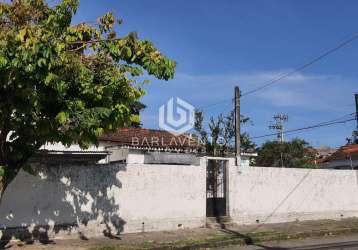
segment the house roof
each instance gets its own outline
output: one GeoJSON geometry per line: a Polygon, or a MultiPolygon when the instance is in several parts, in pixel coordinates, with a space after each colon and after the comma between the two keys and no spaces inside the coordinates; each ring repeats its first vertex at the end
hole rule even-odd
{"type": "Polygon", "coordinates": [[[354,160],[358,160],[358,144],[350,144],[352,145],[347,145],[342,147],[331,155],[325,158],[323,162],[339,161],[351,159],[354,160]]]}
{"type": "Polygon", "coordinates": [[[184,151],[193,151],[197,150],[200,146],[198,141],[185,134],[175,135],[167,131],[162,130],[158,130],[139,128],[122,128],[113,133],[107,134],[100,137],[98,141],[105,142],[110,142],[118,146],[124,146],[143,149],[175,150],[184,151]]]}
{"type": "Polygon", "coordinates": [[[321,146],[323,147],[319,147],[315,148],[316,152],[317,153],[319,157],[325,157],[331,155],[337,151],[337,149],[325,146],[321,146]]]}
{"type": "Polygon", "coordinates": [[[65,163],[87,163],[89,162],[96,163],[101,160],[107,157],[110,153],[106,151],[73,151],[51,150],[46,150],[42,149],[42,150],[37,151],[31,159],[32,162],[42,163],[47,163],[51,162],[52,164],[65,163]]]}

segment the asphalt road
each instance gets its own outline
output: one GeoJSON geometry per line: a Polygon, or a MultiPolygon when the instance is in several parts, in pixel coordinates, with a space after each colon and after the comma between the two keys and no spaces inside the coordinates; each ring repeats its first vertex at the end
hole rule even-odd
{"type": "Polygon", "coordinates": [[[344,250],[348,249],[349,250],[353,250],[358,249],[358,234],[354,234],[356,235],[351,235],[335,237],[316,238],[301,240],[293,240],[277,242],[272,242],[260,243],[256,245],[246,246],[236,246],[221,248],[219,249],[228,250],[276,250],[274,249],[281,250],[344,250]]]}

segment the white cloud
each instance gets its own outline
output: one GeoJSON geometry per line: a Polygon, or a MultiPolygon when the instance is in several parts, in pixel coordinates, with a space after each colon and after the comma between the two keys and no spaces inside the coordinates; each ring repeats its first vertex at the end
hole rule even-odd
{"type": "MultiPolygon", "coordinates": [[[[273,132],[268,130],[268,125],[275,113],[283,112],[289,114],[288,128],[302,127],[329,120],[350,113],[354,112],[354,102],[353,93],[358,90],[357,80],[351,77],[325,74],[296,73],[282,80],[269,87],[242,98],[242,113],[248,116],[252,119],[254,126],[247,126],[243,128],[252,135],[256,136],[273,132]]],[[[221,113],[227,113],[233,106],[232,102],[235,85],[240,85],[241,90],[245,93],[264,84],[289,70],[279,70],[275,71],[259,71],[230,74],[195,75],[178,73],[174,79],[166,83],[153,83],[143,101],[148,105],[143,114],[144,126],[156,128],[158,124],[158,108],[172,96],[177,96],[187,101],[197,107],[210,107],[204,110],[206,119],[221,113]],[[228,101],[215,106],[209,105],[223,101],[228,101]]],[[[336,127],[323,128],[307,134],[298,134],[303,138],[316,144],[339,145],[344,142],[344,138],[351,134],[351,123],[336,127]]]]}
{"type": "MultiPolygon", "coordinates": [[[[343,109],[352,102],[350,100],[354,91],[355,79],[345,78],[335,75],[319,75],[299,73],[295,73],[279,81],[272,85],[244,98],[257,101],[266,102],[267,105],[271,105],[277,107],[298,107],[313,110],[343,109]]],[[[235,85],[239,85],[243,93],[251,90],[263,85],[276,78],[290,71],[291,70],[279,70],[277,71],[267,71],[220,75],[192,75],[179,73],[170,85],[169,91],[190,101],[207,105],[223,100],[232,98],[235,85]]]]}

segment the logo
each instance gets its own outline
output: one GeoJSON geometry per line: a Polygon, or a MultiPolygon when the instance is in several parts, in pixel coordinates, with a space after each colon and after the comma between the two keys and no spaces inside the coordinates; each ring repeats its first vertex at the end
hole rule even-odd
{"type": "Polygon", "coordinates": [[[174,134],[181,134],[193,128],[194,124],[195,116],[194,112],[195,110],[194,106],[181,99],[177,97],[176,98],[172,97],[166,104],[161,106],[159,110],[159,127],[165,130],[174,134]]]}

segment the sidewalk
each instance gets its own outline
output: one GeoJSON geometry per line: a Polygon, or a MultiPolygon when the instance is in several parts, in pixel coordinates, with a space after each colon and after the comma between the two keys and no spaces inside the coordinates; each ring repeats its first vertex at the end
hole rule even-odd
{"type": "Polygon", "coordinates": [[[45,245],[37,242],[33,244],[22,244],[18,242],[12,242],[8,245],[9,249],[35,250],[39,249],[60,250],[68,249],[79,250],[107,250],[130,249],[193,249],[219,247],[231,245],[244,244],[249,244],[266,241],[294,239],[301,239],[313,237],[327,237],[335,235],[358,233],[358,219],[343,219],[339,221],[328,220],[320,221],[310,221],[274,224],[247,226],[228,226],[222,225],[222,228],[214,229],[205,228],[193,229],[186,229],[175,231],[154,232],[150,233],[126,234],[117,239],[99,238],[84,240],[77,239],[69,240],[56,240],[45,245]]]}

